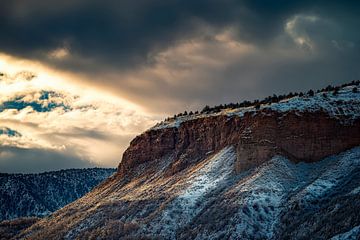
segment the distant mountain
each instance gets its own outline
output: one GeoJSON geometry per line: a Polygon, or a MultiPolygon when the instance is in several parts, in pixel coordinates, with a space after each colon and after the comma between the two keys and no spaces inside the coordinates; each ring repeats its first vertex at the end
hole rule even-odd
{"type": "Polygon", "coordinates": [[[334,89],[295,95],[285,98],[226,108],[208,109],[199,114],[184,115],[168,119],[136,137],[125,152],[116,173],[83,197],[71,203],[16,235],[14,239],[334,239],[360,239],[360,94],[357,82],[334,89]]]}
{"type": "Polygon", "coordinates": [[[89,169],[73,169],[33,174],[14,174],[0,173],[0,220],[19,218],[19,217],[36,216],[40,217],[47,215],[59,209],[69,203],[81,197],[91,190],[97,185],[115,172],[115,169],[95,168],[89,169]]]}

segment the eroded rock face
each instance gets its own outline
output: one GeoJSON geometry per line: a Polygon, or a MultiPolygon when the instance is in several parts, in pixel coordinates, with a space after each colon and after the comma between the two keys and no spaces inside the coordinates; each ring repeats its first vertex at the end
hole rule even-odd
{"type": "Polygon", "coordinates": [[[326,114],[322,112],[312,113],[304,113],[300,115],[295,112],[290,112],[284,115],[276,112],[269,112],[266,114],[261,114],[257,116],[246,116],[244,121],[247,122],[247,129],[243,133],[237,148],[238,157],[236,167],[238,172],[260,164],[268,160],[273,156],[277,154],[282,155],[296,162],[298,161],[311,162],[317,161],[329,155],[335,154],[360,144],[360,122],[356,121],[349,125],[343,125],[340,121],[330,117],[326,114]]]}
{"type": "Polygon", "coordinates": [[[143,163],[155,160],[174,153],[176,161],[171,164],[168,174],[173,174],[183,169],[190,163],[203,158],[209,153],[218,151],[228,145],[236,145],[237,159],[234,169],[238,172],[254,167],[268,160],[275,155],[280,154],[286,156],[293,161],[313,162],[330,155],[335,154],[360,144],[360,121],[356,120],[350,124],[345,125],[338,119],[332,118],[324,112],[307,112],[303,113],[293,112],[281,113],[269,110],[263,110],[256,113],[246,113],[243,117],[222,115],[195,119],[184,122],[177,128],[166,128],[147,131],[133,140],[124,154],[118,170],[119,176],[131,171],[133,167],[143,163]]]}

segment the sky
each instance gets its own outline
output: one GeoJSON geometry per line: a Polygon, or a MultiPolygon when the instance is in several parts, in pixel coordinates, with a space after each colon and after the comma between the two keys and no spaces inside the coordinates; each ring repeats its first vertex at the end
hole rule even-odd
{"type": "Polygon", "coordinates": [[[360,79],[360,1],[315,1],[225,0],[221,1],[153,0],[124,1],[106,0],[99,1],[89,0],[57,1],[53,0],[12,0],[2,4],[0,14],[0,172],[39,172],[67,168],[98,167],[116,167],[131,139],[164,118],[186,110],[201,110],[203,106],[263,98],[269,95],[315,89],[360,79]]]}

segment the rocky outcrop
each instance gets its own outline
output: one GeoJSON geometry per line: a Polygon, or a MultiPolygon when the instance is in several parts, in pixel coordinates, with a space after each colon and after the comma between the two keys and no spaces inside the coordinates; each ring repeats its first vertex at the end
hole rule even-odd
{"type": "Polygon", "coordinates": [[[254,117],[248,116],[246,129],[243,133],[237,148],[238,159],[237,160],[236,170],[240,171],[260,164],[277,154],[283,155],[296,162],[298,161],[311,162],[319,160],[327,156],[338,153],[360,144],[360,121],[356,121],[349,125],[344,125],[337,119],[332,118],[324,112],[318,112],[314,113],[306,112],[300,115],[296,112],[291,112],[284,114],[276,112],[271,112],[254,117]]]}
{"type": "Polygon", "coordinates": [[[228,145],[236,145],[237,153],[237,160],[234,169],[239,172],[258,165],[268,160],[275,155],[280,154],[296,162],[298,161],[311,162],[319,160],[327,156],[338,153],[360,144],[360,121],[356,120],[349,124],[343,124],[340,119],[336,119],[323,112],[300,112],[292,111],[283,113],[276,111],[264,109],[255,113],[247,113],[243,116],[229,116],[223,115],[204,117],[183,122],[179,127],[165,128],[147,131],[133,140],[124,154],[118,170],[119,176],[130,172],[133,167],[146,162],[153,161],[167,155],[174,154],[176,160],[172,163],[169,173],[174,173],[181,170],[188,164],[204,157],[209,153],[218,151],[228,145]]]}

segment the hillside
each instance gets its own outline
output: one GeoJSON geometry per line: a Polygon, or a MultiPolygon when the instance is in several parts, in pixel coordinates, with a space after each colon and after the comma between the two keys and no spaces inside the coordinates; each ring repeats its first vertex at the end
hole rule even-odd
{"type": "Polygon", "coordinates": [[[93,168],[91,169],[73,169],[49,172],[37,174],[12,174],[0,173],[0,220],[11,219],[22,217],[35,216],[41,217],[48,215],[69,203],[81,197],[91,190],[102,181],[114,173],[114,169],[93,168]]]}
{"type": "Polygon", "coordinates": [[[157,239],[347,239],[357,239],[360,235],[360,177],[360,93],[354,91],[355,85],[343,86],[336,94],[322,92],[285,99],[278,102],[218,111],[179,117],[162,122],[134,139],[124,154],[116,175],[111,177],[81,198],[39,221],[19,234],[14,239],[157,239]]]}

